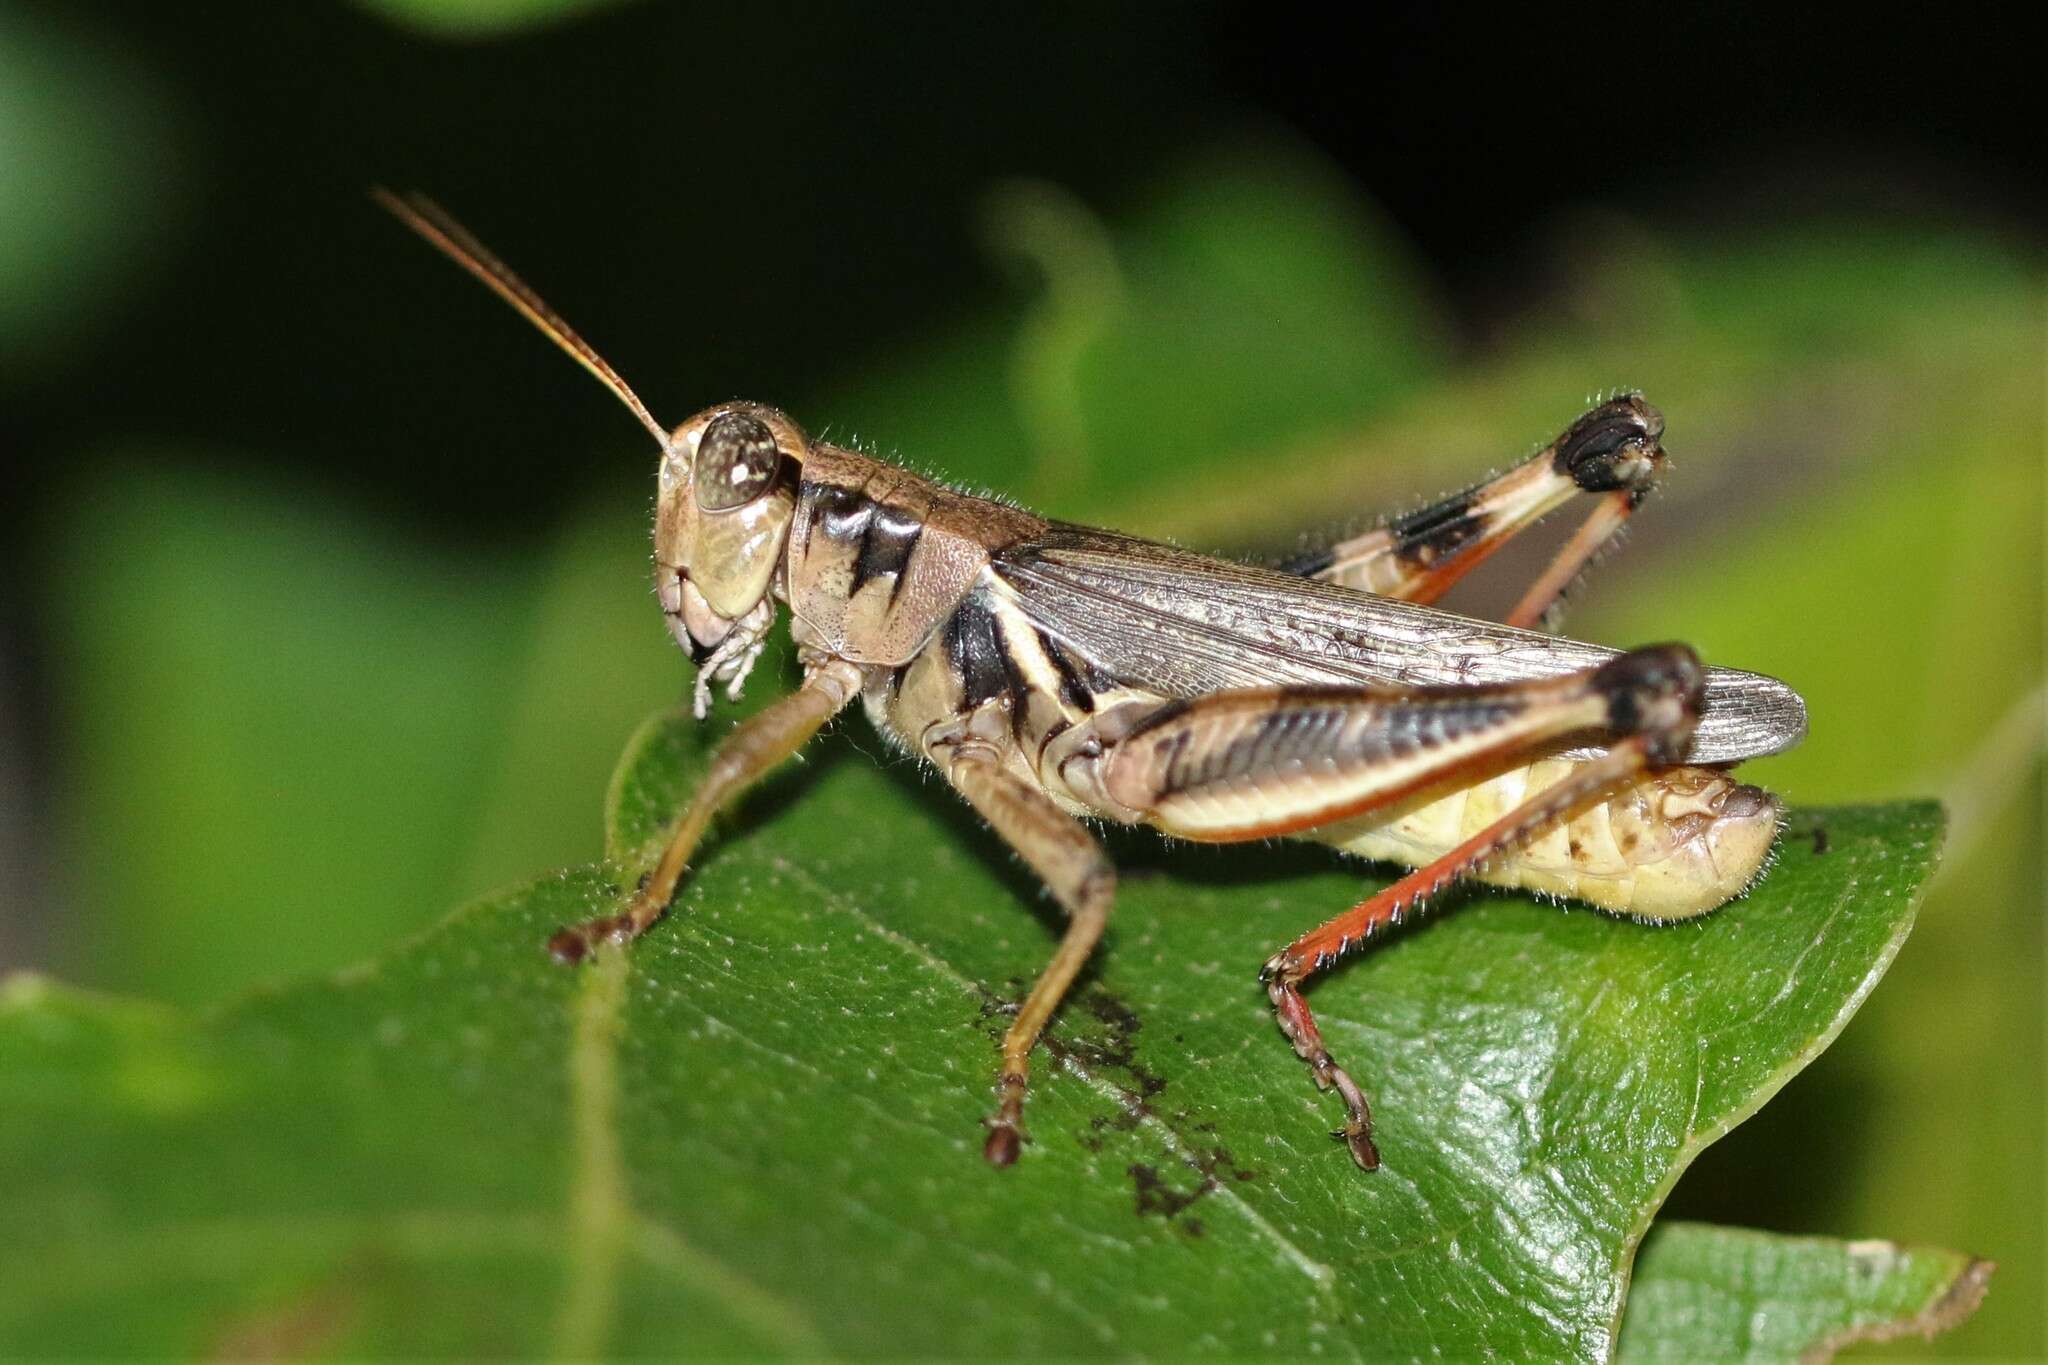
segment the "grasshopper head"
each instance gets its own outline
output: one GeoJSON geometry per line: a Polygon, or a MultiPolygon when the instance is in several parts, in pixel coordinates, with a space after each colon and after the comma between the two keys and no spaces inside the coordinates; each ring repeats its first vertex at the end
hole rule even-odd
{"type": "Polygon", "coordinates": [[[723,679],[734,697],[760,650],[775,613],[770,596],[795,506],[796,469],[808,450],[804,433],[782,413],[761,405],[733,402],[705,410],[672,431],[665,431],[633,390],[565,320],[443,210],[424,197],[396,195],[380,189],[372,195],[387,210],[510,304],[604,385],[662,446],[655,534],[656,589],[675,638],[700,665],[695,705],[700,718],[710,709],[710,683],[723,679]]]}
{"type": "Polygon", "coordinates": [[[742,636],[757,639],[774,615],[770,597],[794,512],[797,472],[807,449],[807,437],[783,412],[762,405],[733,401],[700,412],[671,432],[661,459],[654,536],[657,593],[678,642],[702,665],[721,649],[743,621],[742,636]]]}

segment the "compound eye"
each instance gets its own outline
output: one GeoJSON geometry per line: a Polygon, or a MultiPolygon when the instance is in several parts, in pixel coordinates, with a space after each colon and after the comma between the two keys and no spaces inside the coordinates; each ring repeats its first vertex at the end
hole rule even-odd
{"type": "Polygon", "coordinates": [[[702,433],[697,450],[694,481],[696,501],[701,509],[712,512],[732,510],[748,503],[765,493],[773,483],[782,458],[770,429],[757,419],[738,413],[727,413],[713,420],[702,433]]]}

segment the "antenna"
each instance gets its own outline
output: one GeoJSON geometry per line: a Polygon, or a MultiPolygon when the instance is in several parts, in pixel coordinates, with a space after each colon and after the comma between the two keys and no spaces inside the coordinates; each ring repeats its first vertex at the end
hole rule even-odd
{"type": "Polygon", "coordinates": [[[372,187],[371,197],[382,207],[497,294],[586,369],[617,397],[665,449],[670,437],[626,382],[580,335],[511,270],[433,201],[417,193],[400,196],[381,187],[372,187]]]}

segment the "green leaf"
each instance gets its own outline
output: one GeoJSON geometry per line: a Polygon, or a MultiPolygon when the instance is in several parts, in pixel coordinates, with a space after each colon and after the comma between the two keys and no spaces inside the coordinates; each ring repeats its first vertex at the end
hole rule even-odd
{"type": "Polygon", "coordinates": [[[1801,812],[1758,891],[1705,921],[1661,930],[1491,894],[1418,924],[1318,985],[1312,998],[1333,1044],[1376,1097],[1386,1169],[1366,1177],[1325,1134],[1338,1117],[1278,1036],[1251,972],[1276,943],[1357,897],[1365,877],[1312,847],[1222,851],[1116,839],[1126,878],[1109,943],[1048,1037],[1028,1118],[1034,1140],[1015,1170],[993,1171],[977,1155],[1003,1013],[1050,952],[1050,917],[1027,880],[954,801],[899,766],[880,767],[857,729],[773,781],[729,819],[663,926],[579,975],[550,965],[539,946],[549,929],[614,902],[698,769],[712,728],[670,717],[649,725],[628,756],[611,795],[611,858],[472,905],[377,963],[196,1018],[17,979],[0,1008],[0,1348],[15,1353],[889,1353],[1332,1353],[1601,1359],[1611,1353],[1634,1246],[1679,1170],[1830,1042],[1899,949],[1940,838],[1940,812],[1928,803],[1801,812]]]}
{"type": "Polygon", "coordinates": [[[1968,1317],[1982,1300],[1994,1266],[1947,1250],[1903,1247],[1889,1242],[1792,1237],[1673,1221],[1654,1228],[1640,1255],[1621,1342],[1622,1361],[1717,1359],[1761,1362],[1824,1359],[1851,1343],[1886,1341],[1914,1334],[1927,1339],[1968,1317]]]}

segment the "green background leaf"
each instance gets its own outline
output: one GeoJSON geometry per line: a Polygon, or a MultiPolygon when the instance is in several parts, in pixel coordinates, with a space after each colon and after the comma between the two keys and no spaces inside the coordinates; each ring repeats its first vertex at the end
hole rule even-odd
{"type": "Polygon", "coordinates": [[[1621,1342],[1621,1361],[1722,1359],[1760,1362],[1821,1358],[1852,1343],[1913,1337],[1918,1346],[1976,1310],[1994,1267],[1952,1252],[1887,1243],[1785,1237],[1684,1222],[1667,1222],[1654,1228],[1639,1257],[1621,1342]]]}
{"type": "Polygon", "coordinates": [[[162,267],[192,217],[193,184],[208,168],[192,134],[193,111],[139,53],[110,34],[61,10],[11,6],[0,14],[0,181],[8,186],[0,211],[0,397],[61,373],[121,321],[139,283],[162,267]],[[118,212],[101,197],[107,185],[119,185],[118,212]]]}
{"type": "Polygon", "coordinates": [[[1368,1178],[1325,1135],[1335,1116],[1276,1033],[1252,971],[1276,943],[1358,893],[1360,877],[1319,849],[1175,850],[1119,838],[1128,876],[1106,950],[1049,1037],[1019,1168],[989,1170],[977,1155],[1003,1013],[1051,947],[1028,883],[956,803],[842,738],[744,803],[659,931],[581,975],[552,966],[538,946],[552,926],[596,912],[621,893],[701,761],[710,728],[672,717],[650,726],[615,784],[610,861],[474,904],[413,943],[331,980],[264,993],[205,1020],[17,981],[0,1024],[0,1157],[14,1174],[0,1290],[0,1338],[19,1351],[199,1352],[300,1330],[337,1353],[815,1350],[932,1354],[971,1339],[990,1351],[1607,1355],[1635,1242],[1683,1165],[1826,1046],[1898,951],[1939,841],[1939,812],[1926,804],[1800,812],[1764,886],[1706,922],[1657,929],[1490,894],[1403,932],[1314,990],[1327,1035],[1376,1097],[1387,1168],[1368,1178]]]}

